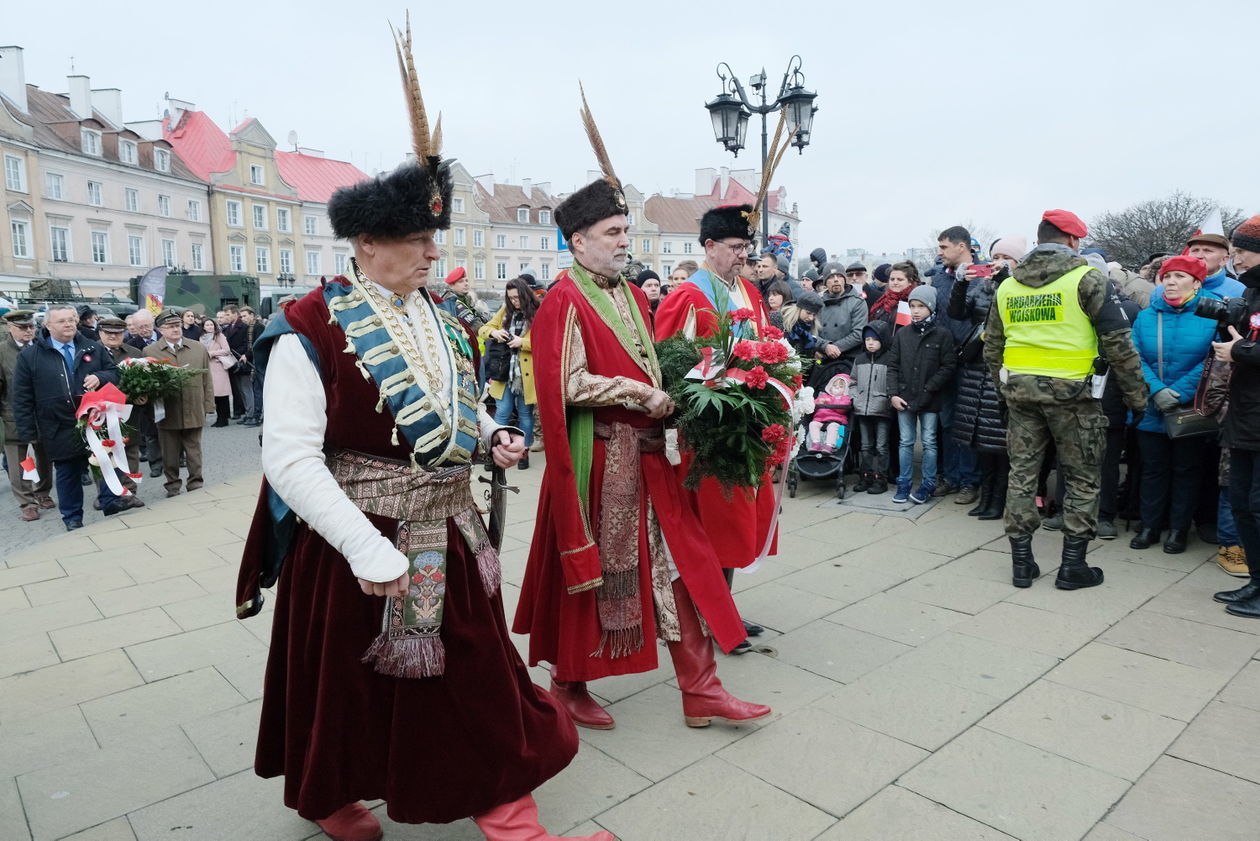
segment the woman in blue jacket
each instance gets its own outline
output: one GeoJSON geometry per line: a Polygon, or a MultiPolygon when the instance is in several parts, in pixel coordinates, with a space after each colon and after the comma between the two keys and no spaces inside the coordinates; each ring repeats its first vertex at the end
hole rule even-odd
{"type": "Polygon", "coordinates": [[[1145,413],[1137,427],[1142,466],[1140,500],[1142,527],[1129,545],[1134,549],[1144,549],[1158,541],[1165,521],[1170,529],[1163,548],[1166,553],[1175,554],[1185,551],[1188,531],[1198,500],[1207,439],[1200,437],[1171,439],[1165,431],[1164,413],[1192,403],[1216,329],[1216,321],[1194,315],[1202,298],[1219,299],[1214,293],[1202,289],[1207,267],[1199,257],[1180,256],[1167,259],[1159,271],[1162,294],[1152,296],[1149,307],[1138,314],[1132,334],[1151,396],[1145,413]]]}

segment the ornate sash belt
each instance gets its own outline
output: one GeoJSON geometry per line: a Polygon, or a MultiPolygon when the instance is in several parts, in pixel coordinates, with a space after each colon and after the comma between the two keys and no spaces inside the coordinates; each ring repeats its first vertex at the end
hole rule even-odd
{"type": "Polygon", "coordinates": [[[488,596],[493,596],[502,583],[499,559],[473,502],[467,464],[432,471],[414,470],[408,463],[366,455],[349,450],[338,450],[327,457],[328,468],[349,499],[364,513],[398,520],[394,544],[407,557],[409,585],[407,595],[387,598],[381,632],[363,657],[363,662],[372,662],[377,672],[393,676],[414,678],[438,676],[445,672],[445,651],[440,634],[446,585],[447,519],[452,518],[476,560],[480,578],[488,596]]]}

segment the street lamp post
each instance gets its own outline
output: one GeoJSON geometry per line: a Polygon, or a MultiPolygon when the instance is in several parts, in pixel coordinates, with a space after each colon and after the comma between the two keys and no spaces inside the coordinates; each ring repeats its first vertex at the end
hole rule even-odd
{"type": "MultiPolygon", "coordinates": [[[[750,78],[749,83],[760,103],[751,103],[738,77],[725,61],[718,64],[716,71],[723,86],[722,92],[705,106],[711,116],[716,141],[737,157],[738,151],[744,147],[749,117],[754,113],[761,115],[761,166],[764,173],[769,153],[766,115],[782,110],[786,111],[788,128],[794,135],[791,145],[797,147],[799,154],[809,144],[814,114],[818,109],[814,102],[817,94],[805,89],[801,57],[797,55],[792,57],[784,73],[778,94],[773,102],[768,102],[765,70],[750,78]]],[[[767,197],[762,196],[761,215],[763,247],[768,240],[769,218],[767,197]]]]}

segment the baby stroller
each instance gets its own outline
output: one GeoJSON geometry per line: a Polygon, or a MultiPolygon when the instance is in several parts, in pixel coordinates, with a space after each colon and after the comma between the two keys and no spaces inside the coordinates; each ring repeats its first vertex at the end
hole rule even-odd
{"type": "Polygon", "coordinates": [[[840,426],[840,437],[837,445],[818,447],[811,439],[809,431],[813,422],[825,423],[835,415],[835,407],[823,405],[828,395],[833,393],[833,383],[843,382],[844,399],[851,405],[847,392],[849,376],[841,372],[828,382],[825,392],[816,397],[815,411],[803,418],[797,430],[798,446],[788,465],[787,484],[789,497],[795,498],[801,477],[816,481],[834,479],[837,499],[844,499],[846,492],[844,477],[846,464],[854,431],[850,412],[849,422],[840,426]],[[831,415],[826,414],[830,408],[831,415]]]}

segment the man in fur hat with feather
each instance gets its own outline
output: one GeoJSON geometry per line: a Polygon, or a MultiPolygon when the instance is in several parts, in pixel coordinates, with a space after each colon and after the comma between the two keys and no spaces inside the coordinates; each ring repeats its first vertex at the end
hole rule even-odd
{"type": "Polygon", "coordinates": [[[532,324],[536,389],[544,427],[553,431],[546,440],[547,461],[533,541],[513,630],[530,635],[529,662],[551,664],[552,690],[578,725],[595,729],[613,729],[614,718],[590,695],[586,682],[606,676],[650,671],[657,666],[657,637],[665,640],[677,674],[686,725],[703,728],[716,719],[739,723],[766,717],[771,708],[734,698],[717,679],[713,640],[729,652],[745,635],[714,550],[683,494],[681,483],[665,457],[663,419],[675,409],[661,384],[644,293],[621,278],[629,247],[627,205],[583,96],[583,120],[605,177],[577,190],[555,209],[556,220],[575,258],[553,285],[532,324]]]}
{"type": "MultiPolygon", "coordinates": [[[[475,344],[450,307],[427,287],[439,253],[433,236],[450,223],[451,174],[425,116],[410,52],[410,29],[397,45],[413,123],[416,160],[384,176],[341,189],[328,202],[333,231],[355,248],[347,272],[283,308],[254,348],[270,408],[263,425],[264,488],[245,550],[237,596],[238,616],[251,616],[261,609],[261,588],[279,581],[255,766],[260,777],[285,776],[285,803],[337,841],[372,841],[382,838],[382,826],[361,800],[384,799],[389,817],[405,823],[446,823],[470,816],[490,841],[555,841],[540,825],[531,792],[570,763],[577,750],[576,730],[556,701],[533,684],[509,637],[501,600],[499,560],[470,495],[470,466],[479,448],[488,448],[497,466],[510,467],[525,454],[520,430],[496,427],[477,403],[475,344]]],[[[603,831],[587,841],[613,841],[603,831]]]]}

